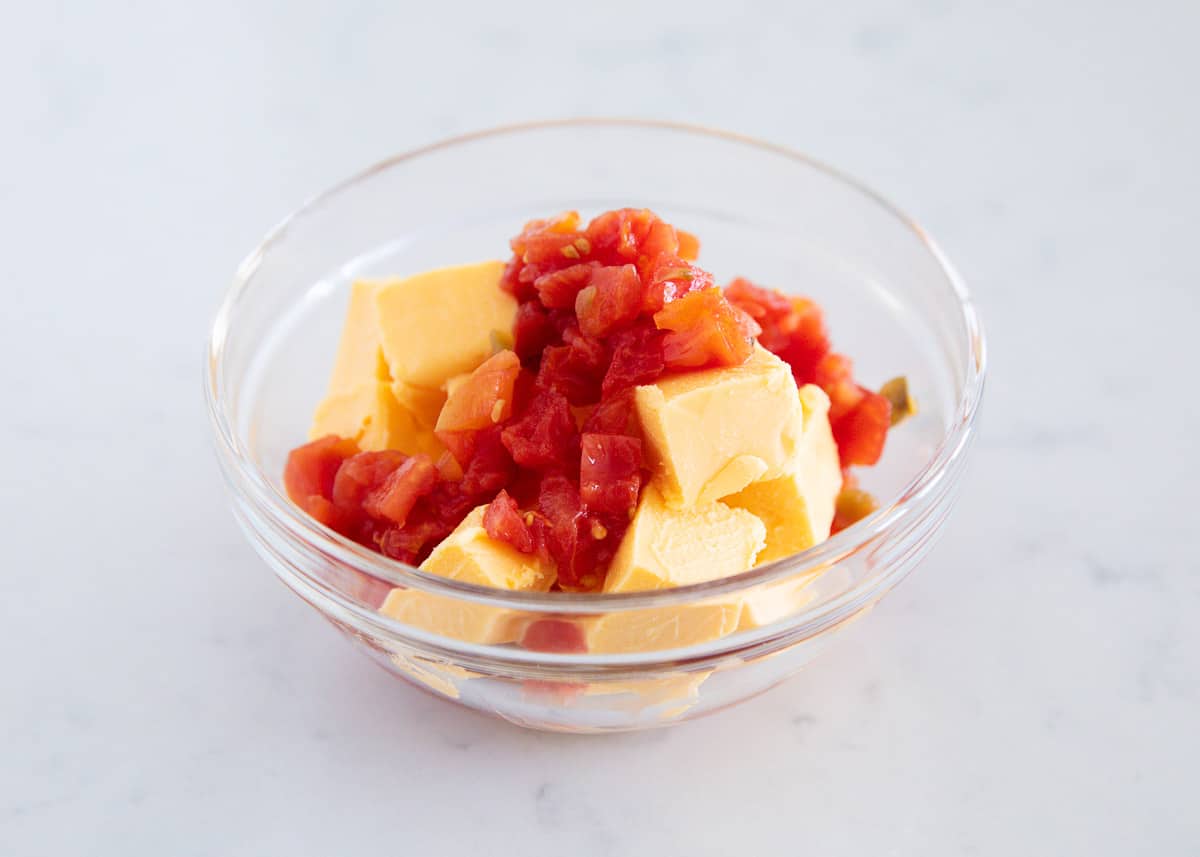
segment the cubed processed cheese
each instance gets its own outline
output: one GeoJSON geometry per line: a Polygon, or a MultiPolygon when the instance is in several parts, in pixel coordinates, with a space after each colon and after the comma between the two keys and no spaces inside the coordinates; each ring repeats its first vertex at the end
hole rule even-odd
{"type": "MultiPolygon", "coordinates": [[[[491,539],[483,526],[484,505],[473,510],[452,534],[439,544],[421,566],[422,570],[460,581],[507,590],[547,591],[554,582],[555,572],[534,555],[520,553],[508,544],[491,539]]],[[[390,592],[379,610],[386,615],[429,632],[469,642],[491,644],[514,642],[519,638],[524,621],[522,615],[516,611],[415,590],[397,588],[390,592]]]]}
{"type": "Polygon", "coordinates": [[[724,600],[710,603],[689,604],[675,607],[651,608],[609,613],[595,619],[581,620],[589,653],[628,653],[686,647],[700,644],[724,637],[737,629],[742,609],[741,602],[724,600]]]}
{"type": "MultiPolygon", "coordinates": [[[[635,515],[608,570],[604,592],[625,592],[651,590],[697,583],[750,569],[765,540],[764,525],[752,514],[713,502],[699,508],[676,510],[668,508],[659,490],[652,483],[644,488],[635,515]]],[[[736,629],[742,609],[740,601],[726,599],[710,602],[609,613],[596,619],[582,622],[589,652],[608,653],[647,651],[695,645],[723,637],[736,629]]]]}
{"type": "Polygon", "coordinates": [[[795,454],[802,433],[803,417],[793,377],[787,364],[758,345],[749,360],[743,365],[668,376],[653,384],[635,389],[635,403],[654,480],[672,508],[691,508],[734,493],[759,480],[780,477],[795,454]]]}
{"type": "Polygon", "coordinates": [[[436,425],[437,420],[447,397],[445,390],[441,389],[428,389],[414,386],[401,381],[395,381],[392,386],[392,390],[398,402],[412,413],[420,425],[431,432],[436,425]]]}
{"type": "Polygon", "coordinates": [[[309,435],[311,440],[331,434],[354,439],[362,450],[396,449],[409,454],[425,453],[435,457],[440,454],[442,447],[430,429],[424,427],[411,411],[398,403],[393,394],[393,387],[384,381],[368,381],[349,391],[328,396],[317,408],[309,435]]]}
{"type": "Polygon", "coordinates": [[[819,387],[809,384],[798,391],[803,410],[803,431],[797,449],[784,474],[778,478],[753,483],[722,501],[730,506],[748,511],[762,520],[767,527],[766,548],[757,556],[760,565],[807,549],[827,539],[830,533],[836,499],[841,488],[842,480],[837,451],[828,420],[829,398],[819,387]]]}
{"type": "Polygon", "coordinates": [[[375,298],[383,354],[393,379],[426,390],[440,390],[452,376],[473,370],[493,352],[497,337],[510,336],[516,308],[516,300],[498,287],[505,263],[494,261],[444,268],[401,279],[378,281],[375,298]]]}
{"type": "Polygon", "coordinates": [[[556,575],[554,569],[541,561],[536,554],[521,553],[507,543],[492,539],[485,530],[482,522],[487,506],[479,506],[472,510],[454,531],[436,547],[420,568],[425,571],[460,581],[506,590],[547,591],[554,582],[556,575]]]}
{"type": "Polygon", "coordinates": [[[791,578],[756,587],[743,595],[743,606],[738,627],[739,631],[761,627],[797,613],[813,599],[808,586],[819,576],[819,572],[811,572],[798,579],[791,578]]]}
{"type": "Polygon", "coordinates": [[[377,284],[366,281],[352,283],[350,298],[328,391],[330,397],[349,393],[373,381],[390,382],[392,379],[382,350],[379,318],[376,303],[377,284]]]}
{"type": "Polygon", "coordinates": [[[610,565],[604,584],[604,592],[623,592],[659,589],[697,583],[742,572],[753,566],[757,555],[763,548],[767,534],[762,520],[744,509],[735,509],[716,501],[692,508],[677,510],[668,508],[658,488],[651,483],[644,488],[632,521],[610,565]]]}

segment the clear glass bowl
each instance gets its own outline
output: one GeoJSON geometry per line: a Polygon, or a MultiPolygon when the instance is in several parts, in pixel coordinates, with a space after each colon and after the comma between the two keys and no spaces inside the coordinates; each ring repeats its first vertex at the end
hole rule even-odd
{"type": "Polygon", "coordinates": [[[460,137],[385,161],[315,198],[277,227],[243,262],[213,325],[205,388],[219,457],[237,518],[254,547],[287,585],[393,674],[430,692],[525,726],[571,732],[597,732],[658,726],[708,713],[756,695],[799,670],[840,630],[867,611],[920,561],[947,518],[961,476],[983,387],[984,347],[980,326],[961,281],[927,235],[887,201],[845,176],[798,153],[729,133],[671,124],[613,120],[579,120],[516,126],[460,137]],[[620,206],[648,207],[702,239],[701,263],[724,282],[736,275],[816,298],[825,309],[837,349],[854,356],[858,375],[871,385],[905,373],[922,412],[891,435],[881,465],[862,472],[862,482],[882,500],[880,511],[810,551],[728,578],[673,590],[613,595],[507,593],[454,582],[387,559],[323,528],[290,504],[280,483],[287,452],[302,441],[331,369],[350,283],[361,276],[402,274],[507,255],[507,241],[526,220],[573,208],[587,216],[620,206]],[[581,654],[545,654],[517,646],[444,636],[384,616],[376,609],[391,587],[407,587],[471,616],[526,626],[540,620],[635,631],[646,643],[639,650],[581,654]],[[728,621],[744,600],[767,592],[778,616],[757,628],[728,621]],[[680,627],[708,630],[679,638],[680,627]]]}

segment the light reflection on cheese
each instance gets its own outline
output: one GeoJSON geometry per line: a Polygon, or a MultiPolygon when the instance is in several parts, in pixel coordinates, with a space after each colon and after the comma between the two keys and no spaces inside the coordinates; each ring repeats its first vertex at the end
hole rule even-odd
{"type": "Polygon", "coordinates": [[[803,417],[790,367],[778,357],[758,346],[744,365],[666,376],[654,384],[635,388],[635,403],[654,480],[670,507],[687,509],[731,495],[757,480],[778,478],[793,458],[802,433],[803,417]]]}

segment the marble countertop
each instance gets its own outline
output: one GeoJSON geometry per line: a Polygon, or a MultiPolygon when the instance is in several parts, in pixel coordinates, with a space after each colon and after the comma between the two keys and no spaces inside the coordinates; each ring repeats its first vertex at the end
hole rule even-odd
{"type": "Polygon", "coordinates": [[[1200,853],[1195,796],[1200,759],[1200,529],[1191,518],[1200,466],[1196,381],[1200,288],[1196,4],[973,3],[881,0],[854,4],[783,3],[707,16],[696,5],[486,6],[219,2],[172,10],[172,4],[23,4],[0,31],[0,244],[7,282],[0,322],[5,573],[0,579],[0,854],[647,854],[1180,855],[1200,853]],[[945,537],[920,570],[805,674],[749,704],[672,730],[597,739],[534,734],[443,704],[387,678],[279,585],[246,546],[226,508],[203,417],[198,368],[206,326],[236,263],[272,223],[315,191],[381,156],[458,132],[522,118],[611,113],[678,119],[732,128],[807,150],[876,186],[928,225],[971,283],[990,335],[992,372],[974,464],[945,537]]]}

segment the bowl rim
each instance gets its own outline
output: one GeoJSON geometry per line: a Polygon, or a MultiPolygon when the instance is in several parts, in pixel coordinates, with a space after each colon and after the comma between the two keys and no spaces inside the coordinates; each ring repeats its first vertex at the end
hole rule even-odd
{"type": "MultiPolygon", "coordinates": [[[[207,342],[204,386],[207,411],[220,459],[234,492],[248,493],[258,509],[326,557],[386,583],[471,602],[532,612],[601,614],[714,600],[760,585],[827,569],[900,527],[922,499],[937,491],[944,477],[962,462],[973,436],[986,375],[987,357],[983,327],[964,281],[940,247],[922,227],[887,198],[859,180],[804,153],[740,133],[682,122],[618,117],[580,117],[513,123],[461,134],[390,156],[311,197],[272,228],[241,262],[215,316],[207,342]],[[388,169],[432,153],[496,137],[570,127],[632,128],[706,137],[754,148],[815,169],[876,205],[915,236],[937,264],[958,307],[966,336],[956,345],[967,374],[949,426],[925,466],[896,494],[870,516],[806,551],[729,576],[669,589],[623,593],[546,593],[501,590],[442,577],[381,555],[331,530],[307,516],[279,490],[257,464],[235,430],[223,399],[222,367],[226,340],[240,302],[251,288],[259,265],[276,244],[283,240],[292,224],[342,193],[388,169]]],[[[800,624],[829,610],[832,603],[851,601],[873,589],[888,570],[885,564],[874,573],[788,617],[788,624],[800,624]]],[[[360,609],[380,619],[376,610],[360,609]]]]}

